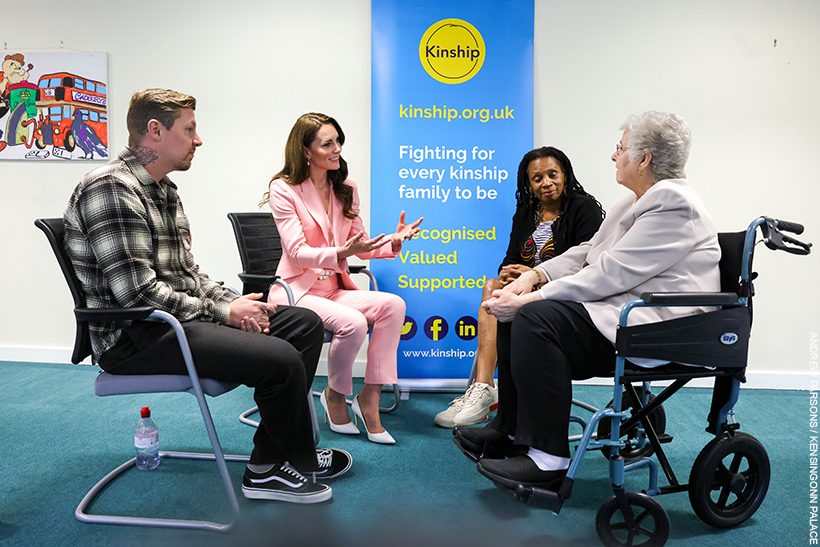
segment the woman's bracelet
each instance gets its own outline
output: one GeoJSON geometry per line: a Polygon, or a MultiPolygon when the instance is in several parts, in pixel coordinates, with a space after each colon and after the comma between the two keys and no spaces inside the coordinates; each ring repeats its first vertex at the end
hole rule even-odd
{"type": "Polygon", "coordinates": [[[548,281],[544,272],[537,268],[533,268],[536,273],[538,280],[538,284],[541,285],[545,284],[548,281]]]}

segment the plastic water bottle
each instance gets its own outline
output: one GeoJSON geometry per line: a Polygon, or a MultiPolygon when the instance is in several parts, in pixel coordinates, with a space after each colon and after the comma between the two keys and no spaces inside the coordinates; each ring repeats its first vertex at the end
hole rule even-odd
{"type": "Polygon", "coordinates": [[[141,410],[141,418],[138,423],[135,433],[136,467],[141,470],[150,470],[156,468],[160,462],[159,449],[158,430],[157,426],[151,417],[151,412],[149,406],[144,406],[141,410]]]}

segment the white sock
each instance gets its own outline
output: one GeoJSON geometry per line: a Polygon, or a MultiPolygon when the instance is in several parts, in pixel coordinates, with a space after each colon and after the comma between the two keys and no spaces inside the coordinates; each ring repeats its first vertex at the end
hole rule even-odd
{"type": "Polygon", "coordinates": [[[569,468],[570,458],[561,457],[550,454],[534,448],[530,447],[527,456],[533,460],[538,468],[542,471],[564,470],[569,468]]]}

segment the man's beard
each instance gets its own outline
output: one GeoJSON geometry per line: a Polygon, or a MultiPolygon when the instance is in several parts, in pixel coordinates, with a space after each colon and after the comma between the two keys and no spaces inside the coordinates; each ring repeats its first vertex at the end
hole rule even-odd
{"type": "Polygon", "coordinates": [[[186,155],[185,159],[181,160],[175,165],[174,170],[177,171],[186,171],[191,168],[193,158],[188,159],[186,155]]]}

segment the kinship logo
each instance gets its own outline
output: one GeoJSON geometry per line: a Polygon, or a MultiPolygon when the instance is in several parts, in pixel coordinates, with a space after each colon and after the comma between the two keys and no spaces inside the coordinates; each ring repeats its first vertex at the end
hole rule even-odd
{"type": "Polygon", "coordinates": [[[477,74],[482,67],[486,53],[485,45],[482,37],[478,30],[466,21],[451,18],[438,21],[427,29],[423,36],[419,45],[419,54],[422,65],[428,74],[438,81],[449,84],[459,84],[467,81],[477,74]]]}

